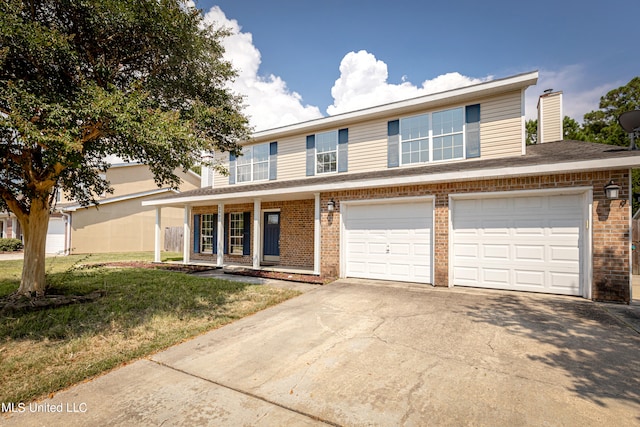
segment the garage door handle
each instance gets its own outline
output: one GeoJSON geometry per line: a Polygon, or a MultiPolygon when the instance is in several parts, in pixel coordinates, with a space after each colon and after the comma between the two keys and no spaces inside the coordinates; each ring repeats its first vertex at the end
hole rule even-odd
{"type": "Polygon", "coordinates": [[[386,248],[386,253],[389,254],[390,253],[390,249],[388,244],[386,248]]]}

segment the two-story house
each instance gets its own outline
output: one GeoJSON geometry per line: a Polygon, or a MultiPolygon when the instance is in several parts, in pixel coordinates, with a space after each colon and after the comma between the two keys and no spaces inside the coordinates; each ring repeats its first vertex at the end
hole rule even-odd
{"type": "MultiPolygon", "coordinates": [[[[272,266],[299,268],[326,277],[349,277],[414,282],[442,286],[466,286],[573,295],[600,300],[630,301],[630,168],[640,166],[640,152],[591,143],[562,140],[562,93],[544,93],[539,102],[540,139],[535,146],[525,146],[524,89],[537,83],[538,73],[533,72],[260,132],[243,144],[243,156],[237,158],[222,153],[230,176],[203,173],[203,188],[142,203],[156,208],[159,219],[166,208],[184,208],[184,262],[208,261],[219,265],[244,265],[256,269],[272,266]],[[619,186],[617,198],[606,198],[606,185],[619,186]]],[[[156,240],[160,235],[160,222],[156,224],[156,240]]]]}

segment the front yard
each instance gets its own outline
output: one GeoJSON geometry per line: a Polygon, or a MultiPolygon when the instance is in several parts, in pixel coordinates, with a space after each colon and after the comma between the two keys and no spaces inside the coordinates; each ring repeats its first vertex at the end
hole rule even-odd
{"type": "MultiPolygon", "coordinates": [[[[87,255],[47,258],[48,294],[67,295],[85,295],[98,293],[102,296],[93,301],[39,310],[4,310],[4,301],[19,285],[22,261],[0,261],[0,391],[0,402],[25,402],[42,397],[128,362],[145,356],[283,301],[297,295],[295,291],[272,288],[267,286],[198,277],[189,274],[164,270],[105,266],[87,268],[89,264],[117,261],[152,260],[153,255],[149,253],[87,255]]],[[[163,260],[170,259],[176,254],[165,254],[163,260]]]]}

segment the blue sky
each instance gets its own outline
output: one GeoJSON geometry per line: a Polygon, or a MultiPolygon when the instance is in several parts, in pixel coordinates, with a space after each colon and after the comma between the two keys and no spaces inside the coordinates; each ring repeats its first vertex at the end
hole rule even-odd
{"type": "Polygon", "coordinates": [[[580,121],[583,114],[597,108],[600,96],[640,75],[640,56],[633,21],[640,13],[640,2],[615,0],[604,2],[564,1],[560,0],[529,2],[490,0],[484,2],[461,0],[455,2],[354,0],[324,0],[308,1],[200,0],[195,3],[206,15],[207,21],[229,27],[233,34],[225,43],[228,59],[242,72],[233,89],[246,96],[247,112],[258,130],[329,115],[487,80],[535,70],[541,72],[538,85],[527,90],[526,114],[533,119],[538,95],[548,88],[564,91],[564,113],[580,121]]]}

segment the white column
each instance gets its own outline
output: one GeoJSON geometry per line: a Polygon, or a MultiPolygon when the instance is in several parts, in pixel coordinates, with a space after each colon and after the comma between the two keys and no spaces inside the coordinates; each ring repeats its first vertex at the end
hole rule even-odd
{"type": "Polygon", "coordinates": [[[161,207],[157,206],[155,209],[155,235],[154,258],[154,262],[159,263],[161,262],[161,257],[160,253],[161,249],[161,207]]]}
{"type": "Polygon", "coordinates": [[[218,208],[217,225],[216,223],[217,231],[217,240],[215,243],[217,246],[217,267],[223,267],[224,261],[224,203],[218,204],[218,208]]]}
{"type": "Polygon", "coordinates": [[[254,207],[253,230],[253,269],[260,269],[260,258],[261,250],[260,245],[261,229],[260,225],[261,209],[261,199],[254,199],[254,207]]]}
{"type": "Polygon", "coordinates": [[[188,264],[190,261],[191,235],[191,229],[190,225],[191,213],[191,206],[184,206],[184,217],[183,240],[183,264],[188,264]]]}
{"type": "Polygon", "coordinates": [[[320,274],[321,246],[321,214],[320,197],[320,193],[314,193],[315,201],[314,226],[314,274],[320,274]]]}

